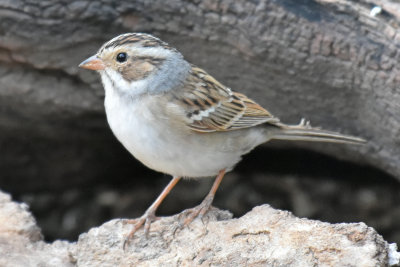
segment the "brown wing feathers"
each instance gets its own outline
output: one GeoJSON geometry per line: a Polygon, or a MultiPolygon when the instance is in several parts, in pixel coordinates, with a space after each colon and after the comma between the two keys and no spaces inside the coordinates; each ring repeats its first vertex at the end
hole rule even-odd
{"type": "Polygon", "coordinates": [[[183,86],[183,92],[179,98],[182,103],[185,104],[186,116],[188,120],[188,125],[192,130],[202,132],[227,131],[251,127],[266,122],[278,122],[279,120],[271,115],[269,112],[244,95],[233,92],[228,88],[221,84],[201,69],[193,66],[192,72],[183,86]]]}

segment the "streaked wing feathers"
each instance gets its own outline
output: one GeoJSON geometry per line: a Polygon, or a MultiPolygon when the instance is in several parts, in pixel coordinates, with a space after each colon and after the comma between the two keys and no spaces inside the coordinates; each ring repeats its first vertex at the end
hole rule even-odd
{"type": "Polygon", "coordinates": [[[244,95],[239,93],[233,92],[228,88],[221,84],[211,76],[201,69],[196,67],[192,67],[192,73],[186,81],[183,87],[183,93],[176,97],[185,107],[187,125],[193,130],[199,132],[204,132],[227,131],[251,127],[260,124],[268,122],[273,123],[280,122],[277,118],[273,117],[270,113],[252,100],[248,98],[244,95]]]}

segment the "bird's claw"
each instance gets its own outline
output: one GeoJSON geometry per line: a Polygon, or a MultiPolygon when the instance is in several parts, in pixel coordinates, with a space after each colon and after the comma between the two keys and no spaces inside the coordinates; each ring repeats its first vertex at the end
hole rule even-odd
{"type": "Polygon", "coordinates": [[[188,225],[196,218],[202,219],[204,215],[208,212],[211,206],[214,197],[208,196],[202,201],[202,203],[195,207],[190,209],[185,210],[182,214],[185,217],[183,221],[181,220],[180,220],[178,228],[181,229],[186,226],[188,225]]]}
{"type": "Polygon", "coordinates": [[[136,232],[144,225],[144,233],[147,239],[150,229],[151,223],[158,219],[159,218],[155,216],[155,212],[149,211],[147,211],[143,216],[138,219],[128,220],[125,221],[125,223],[130,224],[135,224],[130,232],[126,237],[123,244],[123,247],[124,251],[127,245],[128,245],[130,241],[133,237],[136,232]]]}

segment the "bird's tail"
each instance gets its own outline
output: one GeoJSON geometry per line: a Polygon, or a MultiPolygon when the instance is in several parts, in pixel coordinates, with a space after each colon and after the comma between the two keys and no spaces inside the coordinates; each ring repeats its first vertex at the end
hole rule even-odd
{"type": "Polygon", "coordinates": [[[329,142],[338,143],[361,144],[367,143],[364,139],[348,135],[345,135],[338,133],[330,131],[322,130],[320,128],[312,127],[309,121],[302,120],[298,125],[288,125],[280,123],[276,125],[281,129],[273,134],[271,139],[288,140],[312,141],[329,142]]]}

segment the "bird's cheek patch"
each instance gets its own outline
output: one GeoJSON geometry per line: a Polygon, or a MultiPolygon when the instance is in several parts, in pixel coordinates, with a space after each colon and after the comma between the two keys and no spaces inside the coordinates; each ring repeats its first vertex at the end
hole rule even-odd
{"type": "Polygon", "coordinates": [[[146,78],[155,71],[162,63],[159,59],[137,58],[131,58],[133,59],[129,62],[122,68],[121,73],[124,79],[130,82],[133,81],[137,81],[142,80],[146,78]]]}

